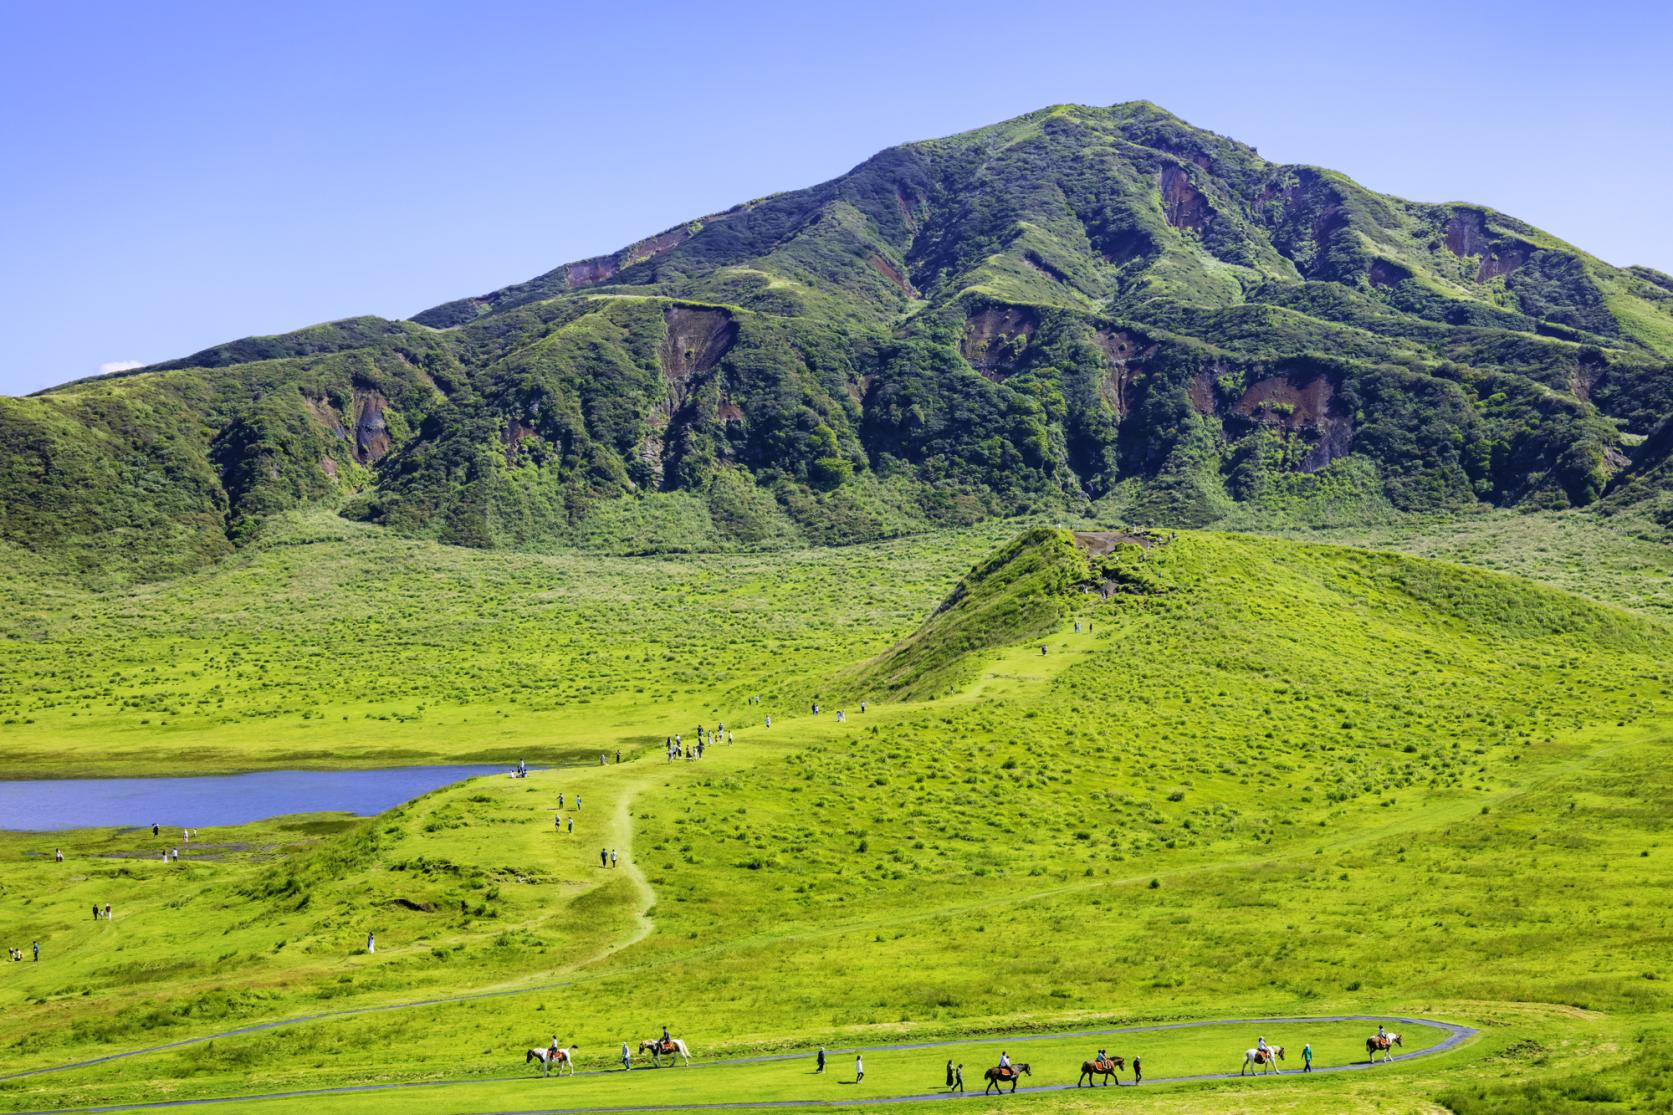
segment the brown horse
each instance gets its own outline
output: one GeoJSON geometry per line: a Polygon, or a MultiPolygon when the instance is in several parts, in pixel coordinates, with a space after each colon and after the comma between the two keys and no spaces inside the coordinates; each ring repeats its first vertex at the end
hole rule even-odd
{"type": "Polygon", "coordinates": [[[1397,1033],[1390,1033],[1382,1037],[1371,1036],[1366,1039],[1366,1047],[1368,1058],[1368,1063],[1375,1063],[1377,1059],[1376,1054],[1380,1052],[1384,1053],[1384,1062],[1392,1061],[1393,1055],[1390,1047],[1402,1045],[1401,1035],[1397,1033]]]}
{"type": "Polygon", "coordinates": [[[984,1096],[994,1089],[1003,1090],[999,1085],[1008,1080],[1012,1085],[1010,1091],[1014,1093],[1023,1074],[1031,1075],[1031,1066],[1026,1063],[1019,1063],[1008,1069],[997,1067],[991,1067],[986,1070],[984,1075],[988,1085],[984,1090],[984,1096]]]}
{"type": "Polygon", "coordinates": [[[1111,1056],[1098,1060],[1083,1062],[1080,1078],[1077,1082],[1077,1087],[1082,1086],[1082,1082],[1090,1082],[1095,1075],[1102,1075],[1104,1079],[1104,1086],[1108,1086],[1110,1078],[1115,1076],[1117,1072],[1125,1068],[1124,1058],[1117,1056],[1111,1056]]]}

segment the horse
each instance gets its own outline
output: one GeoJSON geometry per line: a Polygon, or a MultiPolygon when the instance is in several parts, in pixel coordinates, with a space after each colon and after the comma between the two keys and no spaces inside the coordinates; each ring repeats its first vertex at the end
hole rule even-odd
{"type": "Polygon", "coordinates": [[[542,1063],[545,1075],[549,1076],[554,1062],[558,1067],[559,1075],[563,1075],[563,1068],[567,1065],[570,1075],[574,1075],[573,1055],[579,1047],[570,1047],[566,1049],[561,1047],[556,1050],[545,1048],[532,1048],[527,1051],[525,1058],[525,1064],[538,1060],[542,1063]]]}
{"type": "Polygon", "coordinates": [[[1379,1051],[1384,1053],[1384,1062],[1392,1061],[1394,1056],[1391,1050],[1392,1046],[1402,1045],[1401,1035],[1397,1033],[1390,1033],[1381,1038],[1373,1036],[1366,1038],[1366,1047],[1368,1058],[1368,1063],[1376,1063],[1376,1055],[1379,1051]]]}
{"type": "Polygon", "coordinates": [[[665,1055],[681,1057],[686,1065],[690,1065],[690,1056],[688,1048],[682,1039],[671,1038],[665,1047],[659,1038],[641,1042],[639,1046],[639,1054],[648,1052],[652,1055],[653,1067],[660,1067],[660,1056],[665,1055]]]}
{"type": "Polygon", "coordinates": [[[995,1089],[1003,1091],[999,1086],[1008,1079],[1012,1084],[1011,1092],[1015,1093],[1022,1074],[1032,1075],[1030,1065],[1026,1063],[1018,1063],[1007,1070],[996,1066],[988,1068],[984,1074],[988,1085],[984,1090],[984,1095],[995,1089]]]}
{"type": "Polygon", "coordinates": [[[1080,1078],[1077,1082],[1077,1087],[1081,1087],[1083,1081],[1090,1082],[1095,1075],[1102,1075],[1104,1079],[1104,1086],[1108,1086],[1110,1079],[1125,1067],[1124,1058],[1117,1056],[1110,1056],[1103,1059],[1083,1062],[1080,1078]]]}
{"type": "Polygon", "coordinates": [[[1284,1059],[1284,1048],[1280,1046],[1269,1046],[1267,1051],[1263,1054],[1257,1047],[1246,1050],[1244,1062],[1239,1076],[1249,1072],[1251,1065],[1262,1066],[1261,1073],[1272,1072],[1281,1073],[1275,1062],[1284,1059]]]}

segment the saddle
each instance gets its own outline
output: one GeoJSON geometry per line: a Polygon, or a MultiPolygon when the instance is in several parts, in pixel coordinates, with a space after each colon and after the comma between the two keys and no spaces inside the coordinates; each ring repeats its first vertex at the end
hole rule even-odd
{"type": "Polygon", "coordinates": [[[1017,1074],[1017,1070],[1013,1067],[1006,1067],[1002,1066],[996,1068],[996,1074],[998,1078],[1007,1080],[1015,1078],[1017,1074]]]}
{"type": "Polygon", "coordinates": [[[1391,1047],[1391,1039],[1387,1037],[1373,1037],[1372,1040],[1376,1048],[1385,1050],[1391,1047]]]}
{"type": "Polygon", "coordinates": [[[677,1048],[675,1044],[672,1040],[660,1041],[655,1044],[659,1052],[669,1054],[676,1052],[677,1048]]]}
{"type": "Polygon", "coordinates": [[[1273,1055],[1270,1051],[1263,1051],[1257,1050],[1255,1053],[1255,1063],[1266,1063],[1271,1060],[1273,1055]]]}
{"type": "Polygon", "coordinates": [[[1094,1065],[1097,1070],[1101,1072],[1114,1072],[1114,1062],[1107,1058],[1100,1058],[1094,1061],[1094,1065]]]}

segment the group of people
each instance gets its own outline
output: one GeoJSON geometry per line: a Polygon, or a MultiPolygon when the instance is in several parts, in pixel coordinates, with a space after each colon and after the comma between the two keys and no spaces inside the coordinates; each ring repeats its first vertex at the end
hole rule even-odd
{"type": "Polygon", "coordinates": [[[94,920],[111,920],[112,916],[112,906],[108,903],[104,904],[102,911],[100,905],[96,902],[92,904],[92,912],[94,920]]]}
{"type": "MultiPolygon", "coordinates": [[[[20,948],[16,948],[8,947],[8,952],[9,960],[14,961],[24,961],[24,950],[20,948]]],[[[33,942],[33,960],[38,962],[40,953],[40,946],[38,941],[33,942]]]]}
{"type": "Polygon", "coordinates": [[[721,743],[730,744],[734,742],[734,734],[726,729],[724,723],[720,723],[713,729],[707,729],[702,724],[697,725],[695,742],[689,745],[684,742],[683,736],[677,733],[666,737],[665,743],[666,760],[671,762],[676,758],[683,758],[689,761],[700,759],[708,748],[721,743]]]}

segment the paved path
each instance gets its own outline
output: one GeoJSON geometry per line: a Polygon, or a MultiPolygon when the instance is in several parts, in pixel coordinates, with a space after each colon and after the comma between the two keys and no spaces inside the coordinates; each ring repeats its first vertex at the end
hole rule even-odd
{"type": "MultiPolygon", "coordinates": [[[[1430,1019],[1389,1016],[1330,1015],[1302,1017],[1225,1019],[1135,1026],[1058,1033],[876,1045],[827,1050],[829,1058],[864,1053],[942,1048],[958,1046],[1008,1044],[1152,1032],[1227,1025],[1261,1028],[1310,1023],[1360,1021],[1437,1028],[1447,1032],[1443,1041],[1425,1049],[1394,1055],[1395,1063],[1447,1052],[1478,1032],[1472,1027],[1430,1019]]],[[[960,1094],[941,1092],[819,1100],[733,1101],[710,1103],[531,1108],[481,1113],[485,1115],[606,1115],[612,1113],[721,1110],[759,1108],[820,1108],[978,1098],[984,1093],[976,1090],[960,1094]]],[[[54,1115],[61,1112],[121,1112],[378,1092],[532,1080],[538,1078],[524,1072],[513,1076],[483,1077],[346,1086],[253,1094],[21,1112],[15,1115],[54,1115]]],[[[812,1051],[703,1061],[689,1066],[696,1069],[810,1059],[812,1051]]],[[[1148,1078],[1155,1084],[1239,1078],[1238,1072],[1148,1078]]],[[[1017,1095],[1074,1090],[1077,1084],[1062,1083],[1019,1087],[1017,1095]]],[[[1314,1074],[1365,1070],[1374,1067],[1370,1062],[1355,1062],[1343,1065],[1315,1067],[1314,1074]]],[[[614,1075],[618,1069],[580,1071],[577,1076],[614,1075]]],[[[1280,1075],[1298,1075],[1300,1070],[1291,1068],[1280,1075]]]]}

